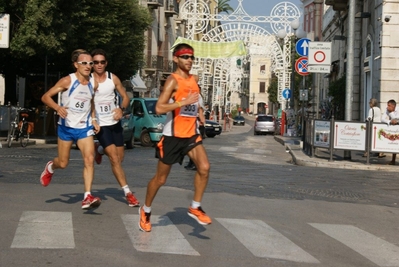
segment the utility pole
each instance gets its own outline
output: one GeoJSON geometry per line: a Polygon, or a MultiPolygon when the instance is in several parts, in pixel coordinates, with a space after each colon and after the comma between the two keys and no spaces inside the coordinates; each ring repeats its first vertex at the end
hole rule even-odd
{"type": "MultiPolygon", "coordinates": [[[[356,0],[349,0],[348,23],[348,34],[347,39],[348,43],[347,48],[347,60],[346,81],[346,85],[345,116],[345,121],[352,121],[352,113],[353,91],[353,86],[354,64],[354,53],[355,45],[354,47],[355,31],[355,18],[356,0]]],[[[344,159],[351,159],[351,150],[344,150],[344,159]]]]}

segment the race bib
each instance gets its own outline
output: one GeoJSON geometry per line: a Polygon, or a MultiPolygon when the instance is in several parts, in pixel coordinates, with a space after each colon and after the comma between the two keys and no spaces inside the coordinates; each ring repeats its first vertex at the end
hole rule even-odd
{"type": "Polygon", "coordinates": [[[69,106],[68,107],[75,112],[80,113],[88,112],[86,111],[89,109],[90,103],[91,102],[86,99],[74,98],[69,102],[69,106]]]}
{"type": "Polygon", "coordinates": [[[186,105],[181,107],[180,110],[180,116],[189,117],[197,117],[198,113],[198,103],[193,103],[195,104],[186,105]]]}
{"type": "Polygon", "coordinates": [[[97,113],[101,116],[108,116],[112,115],[112,111],[116,108],[115,103],[111,101],[112,102],[103,102],[95,103],[95,108],[97,113]]]}

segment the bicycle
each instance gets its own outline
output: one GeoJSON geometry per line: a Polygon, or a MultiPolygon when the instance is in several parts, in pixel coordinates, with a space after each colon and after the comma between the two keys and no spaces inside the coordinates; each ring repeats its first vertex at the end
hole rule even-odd
{"type": "Polygon", "coordinates": [[[17,141],[19,140],[22,147],[26,147],[29,141],[30,133],[33,132],[33,126],[28,123],[27,119],[29,116],[28,112],[32,110],[24,108],[17,107],[16,114],[13,121],[10,122],[10,128],[8,134],[8,140],[7,138],[8,147],[11,147],[12,143],[13,140],[17,141]],[[23,118],[19,121],[19,115],[23,118]]]}

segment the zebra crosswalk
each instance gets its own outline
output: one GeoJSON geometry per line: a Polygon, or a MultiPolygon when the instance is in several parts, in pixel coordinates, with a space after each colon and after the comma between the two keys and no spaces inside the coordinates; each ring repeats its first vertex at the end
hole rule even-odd
{"type": "MultiPolygon", "coordinates": [[[[215,218],[212,227],[218,227],[218,231],[225,231],[222,235],[230,235],[247,249],[249,253],[256,257],[323,266],[322,257],[313,251],[306,251],[307,246],[297,244],[289,239],[285,232],[281,233],[262,220],[229,218],[215,218]]],[[[73,224],[73,212],[31,211],[24,211],[21,215],[10,249],[76,249],[74,234],[77,230],[73,224]]],[[[167,216],[152,215],[151,219],[153,227],[151,233],[141,232],[138,227],[139,215],[131,214],[121,214],[119,218],[125,227],[126,235],[136,251],[149,253],[172,254],[201,257],[206,256],[206,252],[197,251],[190,243],[185,235],[173,221],[167,216]]],[[[379,266],[399,266],[399,247],[354,225],[318,223],[309,222],[310,229],[315,229],[325,235],[379,266]]],[[[311,243],[318,240],[310,240],[311,243]]]]}

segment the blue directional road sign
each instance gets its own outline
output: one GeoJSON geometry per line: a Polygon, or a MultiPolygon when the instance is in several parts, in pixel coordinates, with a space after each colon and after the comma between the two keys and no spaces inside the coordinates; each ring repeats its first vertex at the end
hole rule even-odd
{"type": "Polygon", "coordinates": [[[283,90],[282,93],[283,98],[287,100],[288,99],[291,97],[291,90],[288,88],[287,88],[283,90]]]}
{"type": "Polygon", "coordinates": [[[296,42],[296,52],[301,56],[305,56],[307,57],[309,53],[309,45],[310,39],[304,38],[302,38],[296,42]]]}

